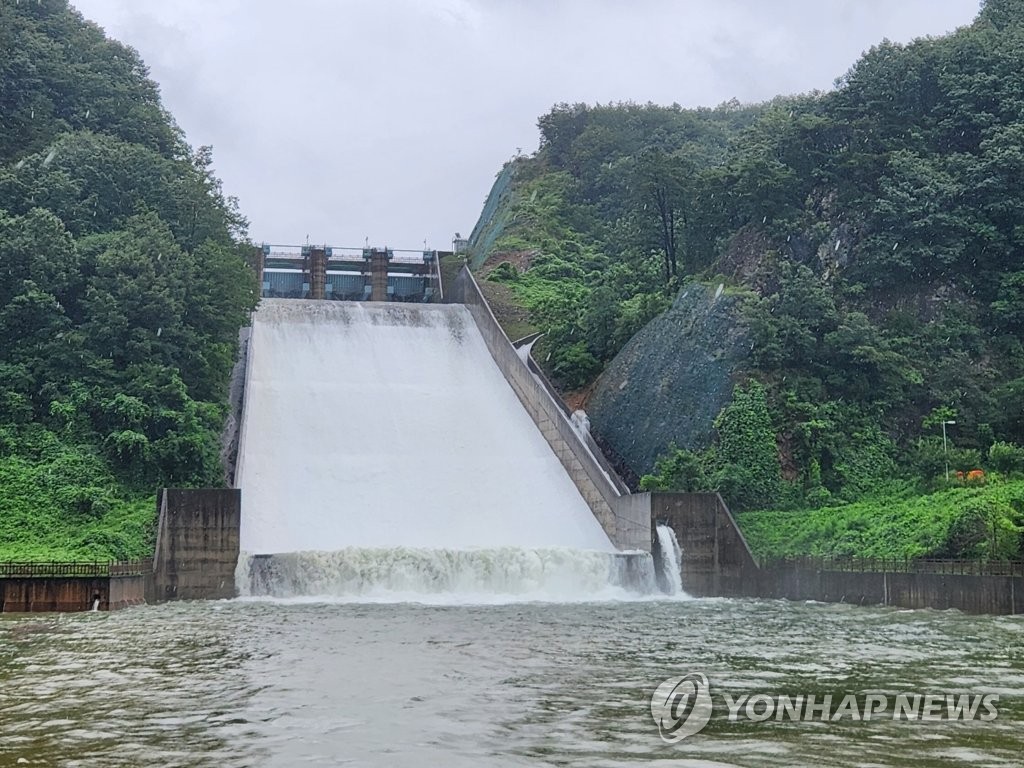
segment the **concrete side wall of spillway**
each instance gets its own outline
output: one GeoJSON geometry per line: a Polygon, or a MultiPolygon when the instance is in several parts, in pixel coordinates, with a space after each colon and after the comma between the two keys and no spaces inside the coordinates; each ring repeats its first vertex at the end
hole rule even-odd
{"type": "Polygon", "coordinates": [[[235,570],[239,555],[240,509],[240,489],[162,489],[158,495],[159,515],[154,571],[154,600],[159,601],[181,599],[219,599],[235,597],[235,570]]]}
{"type": "Polygon", "coordinates": [[[696,596],[733,596],[756,595],[759,584],[760,575],[757,563],[725,503],[717,493],[653,493],[649,494],[637,494],[638,500],[645,498],[654,524],[667,525],[673,529],[683,554],[681,565],[682,586],[687,593],[696,596]]]}
{"type": "Polygon", "coordinates": [[[230,488],[234,486],[244,404],[244,394],[248,368],[248,352],[251,333],[251,325],[240,329],[238,339],[238,351],[229,382],[229,410],[221,436],[221,445],[220,456],[225,485],[230,488]]]}
{"type": "Polygon", "coordinates": [[[495,318],[469,270],[464,267],[453,284],[446,291],[446,301],[465,305],[473,317],[493,359],[527,411],[612,542],[618,549],[651,551],[651,518],[648,506],[629,495],[621,495],[567,418],[522,360],[495,318]]]}

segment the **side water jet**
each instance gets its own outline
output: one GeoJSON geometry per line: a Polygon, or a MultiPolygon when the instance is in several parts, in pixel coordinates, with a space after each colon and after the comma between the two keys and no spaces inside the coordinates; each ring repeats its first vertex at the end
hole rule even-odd
{"type": "Polygon", "coordinates": [[[683,595],[681,571],[682,552],[674,530],[670,526],[658,524],[656,528],[657,543],[660,553],[659,583],[668,595],[683,595]]]}
{"type": "Polygon", "coordinates": [[[241,550],[236,582],[241,595],[320,596],[359,599],[408,599],[445,594],[557,600],[600,599],[653,590],[653,565],[647,553],[618,553],[491,357],[471,315],[464,306],[263,300],[253,321],[236,478],[242,490],[241,550]]]}

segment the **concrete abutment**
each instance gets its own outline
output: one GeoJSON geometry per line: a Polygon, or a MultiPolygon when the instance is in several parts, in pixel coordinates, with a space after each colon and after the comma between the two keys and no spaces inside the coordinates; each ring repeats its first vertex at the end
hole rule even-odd
{"type": "Polygon", "coordinates": [[[237,489],[162,489],[158,496],[159,516],[154,569],[154,600],[159,601],[181,599],[221,599],[235,597],[235,570],[238,562],[240,541],[241,491],[237,489]]]}

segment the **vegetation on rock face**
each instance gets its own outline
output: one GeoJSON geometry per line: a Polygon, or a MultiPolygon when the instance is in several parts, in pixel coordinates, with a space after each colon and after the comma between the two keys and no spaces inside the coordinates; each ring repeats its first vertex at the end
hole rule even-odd
{"type": "Polygon", "coordinates": [[[683,275],[692,271],[697,245],[693,228],[705,226],[698,213],[691,212],[687,196],[694,191],[693,173],[703,173],[726,156],[729,137],[751,122],[761,108],[746,108],[734,103],[709,111],[629,105],[590,108],[584,105],[560,105],[540,120],[541,150],[536,157],[518,159],[502,173],[473,235],[474,265],[482,265],[488,279],[506,284],[546,334],[536,349],[557,381],[570,389],[590,382],[638,330],[669,306],[683,275]],[[686,161],[668,148],[685,148],[686,161]]]}
{"type": "MultiPolygon", "coordinates": [[[[750,355],[738,378],[734,402],[721,413],[717,446],[702,445],[699,429],[663,441],[658,466],[631,466],[648,487],[717,487],[740,509],[828,507],[823,519],[834,515],[834,504],[869,499],[901,486],[927,492],[943,486],[946,460],[957,469],[1016,471],[1024,433],[1024,185],[1024,1],[987,0],[974,23],[944,37],[897,44],[886,41],[868,51],[829,92],[774,99],[768,104],[700,110],[630,105],[559,105],[540,120],[541,142],[536,156],[515,159],[502,175],[512,181],[477,229],[475,260],[485,274],[511,287],[546,335],[537,355],[562,386],[573,388],[590,381],[633,334],[687,282],[700,281],[748,293],[741,312],[750,335],[750,355]],[[751,404],[747,380],[763,386],[767,413],[747,422],[750,455],[735,452],[725,416],[751,404]],[[943,448],[941,422],[947,423],[948,452],[943,448]],[[767,462],[767,445],[775,446],[775,461],[767,462]]],[[[671,337],[644,342],[672,346],[671,337]]]]}
{"type": "Polygon", "coordinates": [[[0,5],[0,559],[123,558],[150,554],[155,486],[220,484],[218,437],[225,417],[227,385],[236,350],[237,334],[255,300],[253,279],[242,256],[243,219],[212,173],[210,148],[191,149],[160,103],[157,89],[135,51],[110,40],[61,0],[0,5]]]}
{"type": "MultiPolygon", "coordinates": [[[[740,292],[719,292],[717,286],[686,282],[670,308],[642,328],[606,367],[585,406],[606,443],[612,442],[623,466],[650,468],[667,445],[674,442],[696,452],[713,444],[715,418],[731,402],[735,374],[742,371],[750,349],[749,335],[738,315],[745,297],[740,292]]],[[[717,468],[708,467],[715,475],[717,468]]]]}

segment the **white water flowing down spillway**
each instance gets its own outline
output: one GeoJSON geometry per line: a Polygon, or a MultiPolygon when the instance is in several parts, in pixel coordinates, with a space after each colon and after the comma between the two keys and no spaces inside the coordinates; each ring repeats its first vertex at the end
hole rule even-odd
{"type": "Polygon", "coordinates": [[[253,319],[237,477],[242,490],[241,557],[238,573],[239,593],[406,599],[411,596],[457,594],[538,599],[593,599],[620,590],[625,567],[610,541],[492,359],[468,310],[458,305],[371,304],[264,299],[253,319]]]}

